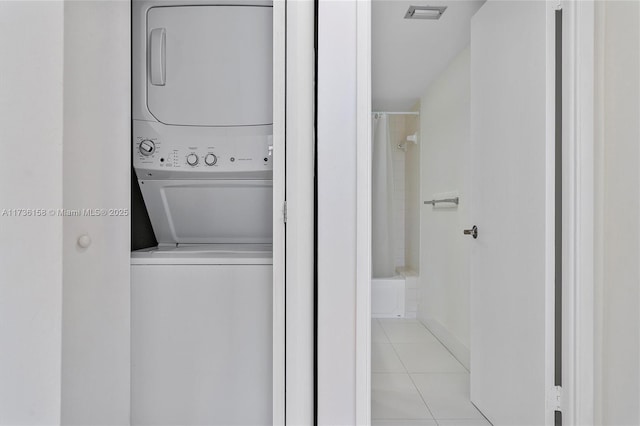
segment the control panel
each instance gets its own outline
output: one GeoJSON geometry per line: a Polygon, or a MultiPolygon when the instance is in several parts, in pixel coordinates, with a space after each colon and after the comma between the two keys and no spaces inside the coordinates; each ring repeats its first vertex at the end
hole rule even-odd
{"type": "Polygon", "coordinates": [[[257,126],[237,128],[227,128],[176,126],[167,126],[157,123],[142,121],[134,121],[133,154],[133,164],[139,179],[187,179],[270,178],[273,167],[273,148],[271,126],[257,126]],[[163,125],[161,137],[158,127],[163,125]]]}

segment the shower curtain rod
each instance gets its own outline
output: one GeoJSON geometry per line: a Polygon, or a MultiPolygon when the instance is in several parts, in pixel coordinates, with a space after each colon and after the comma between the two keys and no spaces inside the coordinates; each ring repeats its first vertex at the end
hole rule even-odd
{"type": "Polygon", "coordinates": [[[415,111],[407,112],[392,112],[378,111],[374,111],[371,113],[378,114],[398,115],[420,115],[420,113],[415,111]]]}

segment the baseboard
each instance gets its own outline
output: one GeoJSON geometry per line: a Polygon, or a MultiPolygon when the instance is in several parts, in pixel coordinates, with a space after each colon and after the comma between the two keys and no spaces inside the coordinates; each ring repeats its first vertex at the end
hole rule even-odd
{"type": "Polygon", "coordinates": [[[432,318],[419,318],[420,322],[431,331],[431,332],[452,354],[467,370],[470,370],[470,350],[446,328],[436,320],[432,318]]]}

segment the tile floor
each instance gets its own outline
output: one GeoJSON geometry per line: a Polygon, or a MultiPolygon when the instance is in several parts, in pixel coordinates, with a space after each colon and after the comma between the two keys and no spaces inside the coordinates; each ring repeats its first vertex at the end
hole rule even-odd
{"type": "Polygon", "coordinates": [[[490,424],[472,404],[469,399],[469,372],[457,360],[417,319],[372,319],[372,426],[490,426],[490,424]]]}

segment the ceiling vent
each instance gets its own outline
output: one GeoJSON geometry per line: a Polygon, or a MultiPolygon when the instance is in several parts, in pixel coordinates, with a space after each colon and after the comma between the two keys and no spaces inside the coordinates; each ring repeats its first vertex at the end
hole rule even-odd
{"type": "Polygon", "coordinates": [[[406,19],[423,19],[438,20],[442,16],[444,12],[447,8],[446,6],[415,6],[411,5],[407,11],[404,17],[406,19]]]}

